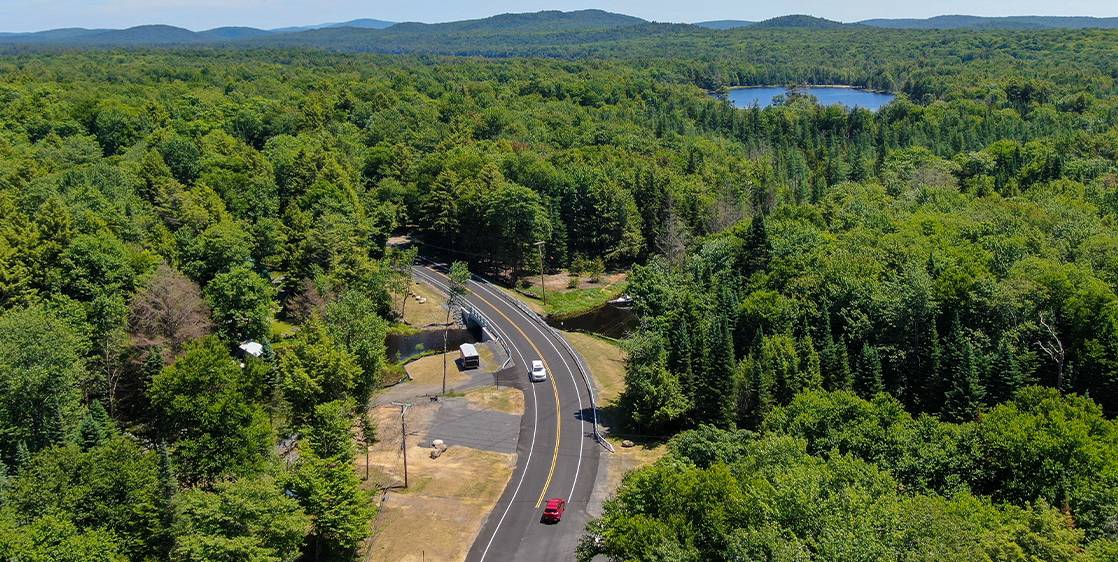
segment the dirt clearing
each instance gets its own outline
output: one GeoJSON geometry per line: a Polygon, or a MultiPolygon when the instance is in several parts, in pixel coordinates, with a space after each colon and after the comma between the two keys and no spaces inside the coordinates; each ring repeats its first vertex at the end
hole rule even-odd
{"type": "MultiPolygon", "coordinates": [[[[409,488],[393,490],[388,494],[374,525],[374,535],[368,546],[366,560],[425,560],[451,561],[464,559],[486,515],[493,507],[511,476],[515,461],[515,455],[452,446],[437,459],[430,459],[431,448],[409,445],[409,488]]],[[[376,462],[387,461],[388,466],[377,467],[402,481],[402,470],[395,468],[395,455],[381,455],[376,462]]]]}
{"type": "Polygon", "coordinates": [[[465,384],[464,393],[456,392],[432,402],[426,395],[440,392],[442,380],[442,354],[421,358],[404,366],[412,380],[391,387],[377,397],[378,405],[369,411],[378,428],[378,440],[369,450],[367,467],[363,450],[358,456],[357,469],[359,476],[370,475],[364,485],[373,490],[387,490],[372,526],[372,534],[362,547],[364,561],[463,561],[477,533],[503,491],[515,468],[516,454],[483,449],[486,445],[480,435],[498,440],[515,451],[520,417],[524,407],[523,392],[508,387],[476,386],[478,377],[491,378],[485,368],[499,359],[485,346],[479,346],[483,369],[460,372],[455,362],[459,354],[456,349],[447,355],[447,390],[465,384]],[[408,489],[402,488],[404,478],[400,410],[391,401],[413,403],[407,412],[408,489]],[[448,447],[437,459],[431,459],[431,438],[444,438],[448,447]],[[483,410],[475,415],[462,415],[472,410],[483,410]],[[448,426],[445,417],[454,421],[448,426]]]}

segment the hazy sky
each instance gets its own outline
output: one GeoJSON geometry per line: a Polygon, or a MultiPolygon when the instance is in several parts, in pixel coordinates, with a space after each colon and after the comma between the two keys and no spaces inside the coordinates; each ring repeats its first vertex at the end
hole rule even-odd
{"type": "Polygon", "coordinates": [[[923,0],[919,1],[877,0],[800,0],[763,2],[735,0],[623,0],[601,1],[562,0],[524,1],[494,0],[310,0],[0,0],[0,31],[29,31],[63,27],[104,27],[119,28],[151,23],[164,23],[197,30],[228,25],[240,25],[267,28],[347,20],[366,17],[395,21],[439,22],[482,17],[508,12],[525,12],[549,9],[568,10],[594,8],[629,14],[656,21],[691,22],[715,19],[736,19],[757,20],[794,13],[805,13],[842,21],[853,21],[875,17],[925,17],[944,14],[1002,15],[1073,15],[1118,16],[1118,4],[1113,0],[982,0],[923,0]]]}

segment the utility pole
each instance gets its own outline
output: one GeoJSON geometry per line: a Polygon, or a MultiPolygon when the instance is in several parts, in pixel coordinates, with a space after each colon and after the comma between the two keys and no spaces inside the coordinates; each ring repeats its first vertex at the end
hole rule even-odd
{"type": "Polygon", "coordinates": [[[370,445],[371,421],[370,421],[367,409],[366,410],[361,417],[362,427],[362,440],[365,451],[365,475],[364,480],[368,482],[369,476],[369,465],[370,445]]]}
{"type": "Polygon", "coordinates": [[[407,462],[406,439],[407,434],[406,423],[406,411],[413,405],[409,403],[397,402],[392,402],[393,405],[400,407],[401,433],[401,448],[403,455],[404,479],[404,489],[408,488],[408,469],[407,462]]]}
{"type": "Polygon", "coordinates": [[[541,300],[546,306],[546,284],[544,268],[544,249],[545,241],[539,241],[534,244],[539,249],[539,267],[541,283],[541,300]]]}
{"type": "MultiPolygon", "coordinates": [[[[447,365],[448,343],[448,329],[453,324],[449,321],[443,324],[444,330],[444,344],[442,356],[442,389],[441,394],[446,395],[447,365]]],[[[450,305],[448,302],[448,321],[450,314],[450,305]]]]}

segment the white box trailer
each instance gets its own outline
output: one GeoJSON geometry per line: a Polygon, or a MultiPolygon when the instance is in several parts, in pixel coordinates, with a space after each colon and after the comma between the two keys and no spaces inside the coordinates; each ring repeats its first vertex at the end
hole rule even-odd
{"type": "Polygon", "coordinates": [[[473,344],[467,343],[462,343],[460,349],[463,369],[472,369],[480,367],[480,358],[476,348],[473,344]]]}

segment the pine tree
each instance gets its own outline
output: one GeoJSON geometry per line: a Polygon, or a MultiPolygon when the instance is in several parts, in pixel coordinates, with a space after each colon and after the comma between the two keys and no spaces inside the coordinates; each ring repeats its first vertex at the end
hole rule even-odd
{"type": "Polygon", "coordinates": [[[87,451],[97,446],[115,434],[115,424],[99,400],[94,400],[89,407],[89,411],[79,426],[80,443],[83,450],[87,451]]]}
{"type": "Polygon", "coordinates": [[[801,390],[822,388],[821,358],[815,347],[812,338],[806,333],[796,341],[796,348],[799,368],[798,373],[798,386],[801,390]]]}
{"type": "Polygon", "coordinates": [[[452,171],[440,173],[422,202],[421,211],[428,232],[440,244],[454,244],[459,225],[457,188],[458,176],[452,171]]]}
{"type": "Polygon", "coordinates": [[[861,149],[857,144],[854,144],[849,151],[850,167],[849,177],[850,181],[859,182],[865,181],[868,177],[868,173],[866,169],[861,149]]]}
{"type": "Polygon", "coordinates": [[[849,391],[853,390],[853,372],[849,358],[848,345],[844,335],[840,340],[835,343],[837,350],[836,374],[833,382],[835,386],[832,390],[844,390],[849,391]]]}
{"type": "Polygon", "coordinates": [[[716,315],[709,323],[707,342],[707,358],[704,362],[706,367],[702,377],[696,381],[695,407],[696,421],[700,423],[707,423],[725,428],[731,426],[734,418],[734,408],[736,401],[734,394],[734,361],[733,346],[727,321],[716,315]]]}
{"type": "Polygon", "coordinates": [[[993,360],[990,364],[989,373],[987,377],[987,395],[991,404],[1000,403],[1011,399],[1018,389],[1024,385],[1024,377],[1017,359],[1014,347],[1009,337],[1003,336],[999,341],[993,360]]]}
{"type": "Polygon", "coordinates": [[[160,444],[157,449],[159,462],[158,467],[162,493],[168,504],[178,487],[173,470],[171,457],[168,448],[166,444],[160,444]]]}
{"type": "Polygon", "coordinates": [[[876,347],[868,343],[864,343],[858,356],[857,365],[854,375],[854,389],[856,393],[864,398],[871,398],[884,390],[882,379],[882,369],[880,357],[876,347]]]}
{"type": "Polygon", "coordinates": [[[765,355],[763,351],[763,336],[759,333],[748,358],[743,364],[744,373],[743,377],[743,392],[740,417],[750,428],[759,426],[765,415],[775,404],[775,382],[772,377],[772,370],[765,362],[765,355]]]}
{"type": "Polygon", "coordinates": [[[768,266],[771,256],[772,246],[768,235],[765,215],[759,210],[755,210],[745,242],[744,264],[743,271],[745,277],[763,270],[768,266]]]}
{"type": "Polygon", "coordinates": [[[811,190],[811,204],[818,204],[823,197],[826,190],[825,182],[821,172],[816,171],[809,174],[809,179],[811,190]]]}
{"type": "Polygon", "coordinates": [[[669,341],[669,345],[667,366],[669,371],[676,376],[685,384],[689,384],[692,379],[692,363],[691,358],[693,353],[690,329],[686,313],[680,313],[673,327],[673,335],[669,341]]]}
{"type": "Polygon", "coordinates": [[[13,308],[21,304],[27,304],[34,292],[32,275],[28,268],[23,264],[13,249],[0,246],[0,306],[7,308],[13,308]]]}
{"type": "Polygon", "coordinates": [[[974,420],[983,397],[983,390],[979,383],[978,374],[973,347],[960,322],[957,314],[953,319],[949,346],[945,355],[945,363],[944,368],[946,388],[943,401],[942,415],[946,420],[959,422],[974,420]]]}
{"type": "Polygon", "coordinates": [[[819,353],[820,361],[820,366],[824,388],[828,390],[834,390],[838,388],[836,380],[840,372],[838,348],[832,334],[829,318],[824,313],[824,318],[820,325],[819,332],[820,349],[819,353]]]}
{"type": "Polygon", "coordinates": [[[786,404],[790,402],[797,392],[801,391],[799,372],[799,367],[795,343],[789,335],[778,335],[763,338],[757,362],[758,367],[765,371],[764,379],[771,381],[773,398],[778,404],[786,404]]]}
{"type": "Polygon", "coordinates": [[[825,158],[824,162],[826,182],[828,186],[833,186],[846,179],[836,153],[836,150],[832,143],[825,150],[825,158]]]}
{"type": "Polygon", "coordinates": [[[698,404],[697,395],[700,381],[705,376],[710,358],[710,344],[708,327],[700,322],[696,323],[689,322],[692,343],[691,368],[692,377],[685,390],[694,405],[698,404]]]}
{"type": "Polygon", "coordinates": [[[927,412],[937,412],[942,404],[942,399],[944,390],[942,346],[935,320],[931,319],[928,326],[928,333],[923,342],[926,347],[920,369],[919,380],[913,383],[916,395],[915,404],[919,410],[927,412]]]}
{"type": "Polygon", "coordinates": [[[22,470],[30,464],[32,460],[32,455],[26,444],[26,442],[21,440],[17,443],[15,457],[16,466],[17,470],[22,470]]]}
{"type": "Polygon", "coordinates": [[[902,285],[898,288],[900,295],[900,305],[907,312],[899,327],[899,348],[904,354],[899,364],[889,370],[886,385],[893,394],[915,408],[923,402],[924,385],[928,382],[930,367],[933,363],[933,347],[938,345],[938,336],[934,333],[937,304],[935,300],[933,279],[927,268],[916,262],[904,268],[902,285]]]}
{"type": "Polygon", "coordinates": [[[881,125],[878,129],[875,145],[875,159],[874,170],[876,175],[880,177],[883,173],[887,154],[885,138],[885,126],[881,125]]]}

